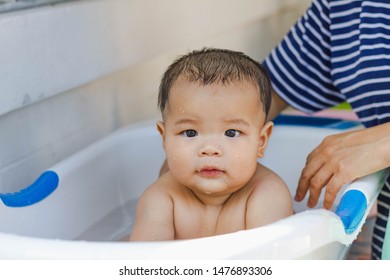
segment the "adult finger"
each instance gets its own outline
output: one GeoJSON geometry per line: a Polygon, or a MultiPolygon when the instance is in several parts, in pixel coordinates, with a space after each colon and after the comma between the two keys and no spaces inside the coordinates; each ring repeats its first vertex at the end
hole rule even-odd
{"type": "Polygon", "coordinates": [[[325,164],[314,174],[310,180],[310,186],[309,184],[310,194],[308,199],[307,206],[310,208],[315,207],[318,202],[320,196],[323,188],[324,188],[332,177],[333,175],[332,169],[326,164],[325,164]]]}
{"type": "Polygon", "coordinates": [[[296,191],[295,198],[296,201],[301,201],[305,198],[306,194],[309,189],[310,185],[310,181],[312,178],[318,171],[322,166],[324,164],[321,160],[317,159],[312,159],[314,160],[307,160],[306,165],[303,169],[301,173],[296,191]]]}
{"type": "Polygon", "coordinates": [[[336,174],[332,176],[332,177],[327,184],[325,192],[323,206],[324,208],[329,210],[333,205],[337,195],[340,190],[343,186],[352,181],[346,177],[345,178],[345,174],[341,173],[336,173],[336,174]]]}

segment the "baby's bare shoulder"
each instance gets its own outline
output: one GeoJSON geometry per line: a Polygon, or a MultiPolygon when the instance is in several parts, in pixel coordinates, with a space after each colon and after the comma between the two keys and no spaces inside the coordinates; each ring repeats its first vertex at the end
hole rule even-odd
{"type": "Polygon", "coordinates": [[[267,167],[260,164],[258,166],[254,177],[252,183],[255,189],[260,191],[267,192],[271,191],[273,193],[280,191],[285,192],[283,191],[288,191],[288,188],[286,184],[282,178],[276,173],[267,167]]]}
{"type": "Polygon", "coordinates": [[[290,215],[293,213],[291,193],[283,179],[278,175],[267,167],[259,165],[258,169],[252,183],[252,191],[248,199],[247,206],[247,224],[248,228],[251,228],[268,224],[290,215]]]}
{"type": "Polygon", "coordinates": [[[185,198],[188,194],[188,190],[175,180],[169,171],[160,177],[152,184],[145,190],[143,196],[150,197],[164,197],[172,201],[177,201],[185,198]]]}

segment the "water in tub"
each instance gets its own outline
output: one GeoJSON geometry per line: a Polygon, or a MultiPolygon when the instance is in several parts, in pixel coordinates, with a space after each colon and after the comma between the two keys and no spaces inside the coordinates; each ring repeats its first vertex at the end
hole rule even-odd
{"type": "Polygon", "coordinates": [[[134,220],[136,209],[137,199],[133,199],[128,201],[124,205],[119,206],[86,229],[85,231],[75,238],[76,240],[99,241],[129,241],[129,234],[131,231],[134,220]]]}

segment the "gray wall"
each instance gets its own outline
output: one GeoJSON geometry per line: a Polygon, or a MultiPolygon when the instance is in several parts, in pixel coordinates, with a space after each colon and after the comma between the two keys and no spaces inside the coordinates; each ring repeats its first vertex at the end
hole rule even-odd
{"type": "Polygon", "coordinates": [[[89,144],[121,127],[140,120],[160,118],[156,103],[159,80],[164,70],[175,57],[190,50],[206,46],[228,48],[243,51],[259,61],[272,49],[306,8],[310,1],[295,0],[263,1],[246,0],[242,1],[170,0],[161,1],[143,0],[85,0],[3,14],[0,14],[0,68],[2,72],[0,79],[0,192],[12,192],[31,184],[44,170],[89,144]]]}

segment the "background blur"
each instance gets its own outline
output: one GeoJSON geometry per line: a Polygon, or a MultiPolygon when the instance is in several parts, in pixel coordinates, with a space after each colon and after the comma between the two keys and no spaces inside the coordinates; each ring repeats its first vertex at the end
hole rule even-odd
{"type": "Polygon", "coordinates": [[[79,0],[69,1],[47,0],[7,0],[0,3],[0,192],[12,192],[28,186],[46,169],[80,149],[119,128],[143,119],[158,118],[157,95],[160,77],[172,60],[190,50],[206,47],[219,47],[242,51],[259,61],[276,45],[309,4],[310,0],[210,0],[79,0]]]}

